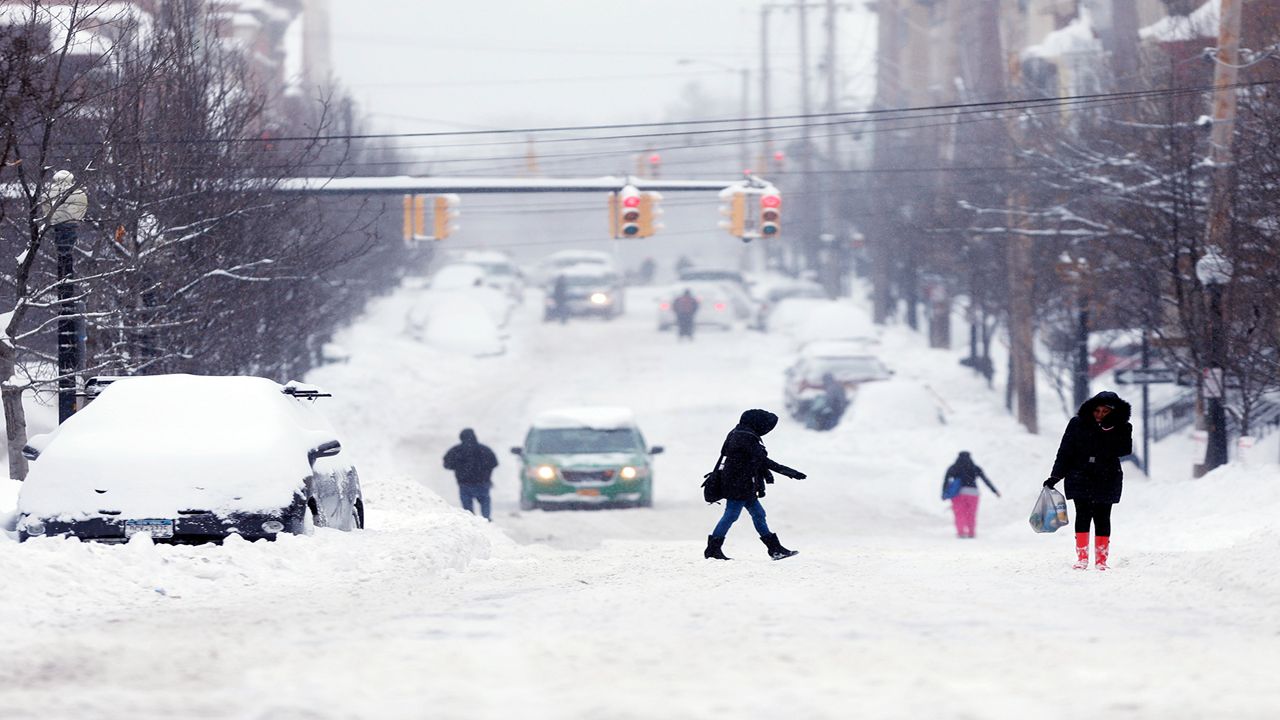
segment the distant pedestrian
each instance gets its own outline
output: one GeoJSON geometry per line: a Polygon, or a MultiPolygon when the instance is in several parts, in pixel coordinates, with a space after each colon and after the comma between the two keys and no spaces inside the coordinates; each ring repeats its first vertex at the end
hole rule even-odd
{"type": "Polygon", "coordinates": [[[944,476],[943,487],[944,499],[947,499],[948,485],[954,477],[959,484],[950,498],[958,538],[975,538],[976,516],[979,503],[979,489],[977,485],[977,479],[981,478],[984,483],[998,498],[1002,496],[982,469],[973,462],[969,451],[961,451],[955,461],[947,470],[944,476]]]}
{"type": "Polygon", "coordinates": [[[652,257],[646,257],[641,263],[639,267],[638,279],[643,284],[652,284],[656,271],[656,263],[652,257]]]}
{"type": "Polygon", "coordinates": [[[672,309],[676,317],[678,333],[677,338],[686,338],[692,340],[695,324],[695,317],[699,307],[699,303],[690,290],[686,288],[683,293],[675,298],[672,302],[672,309]]]}
{"type": "Polygon", "coordinates": [[[481,516],[489,521],[491,512],[491,473],[498,463],[495,455],[490,448],[478,442],[475,432],[469,428],[461,430],[460,436],[461,443],[448,449],[442,461],[445,468],[454,472],[459,488],[461,506],[474,514],[474,503],[479,503],[481,516]]]}
{"type": "Polygon", "coordinates": [[[821,387],[822,394],[814,398],[809,404],[806,426],[810,429],[822,431],[832,430],[837,426],[848,405],[848,400],[844,384],[837,380],[833,374],[828,372],[823,374],[821,387]]]}
{"type": "Polygon", "coordinates": [[[561,274],[556,277],[552,288],[551,297],[552,316],[558,319],[561,324],[566,324],[569,315],[568,304],[568,282],[565,275],[561,274]]]}
{"type": "Polygon", "coordinates": [[[1050,476],[1043,484],[1051,488],[1060,480],[1065,479],[1065,496],[1075,504],[1076,563],[1072,567],[1083,570],[1088,568],[1090,524],[1094,530],[1095,565],[1098,570],[1106,570],[1109,557],[1109,541],[1111,533],[1111,507],[1121,499],[1123,476],[1120,459],[1132,453],[1131,406],[1112,391],[1103,391],[1083,403],[1076,416],[1070,419],[1064,432],[1050,476]]]}
{"type": "Polygon", "coordinates": [[[704,558],[730,560],[723,553],[723,545],[728,531],[743,509],[747,510],[762,541],[773,559],[782,559],[798,553],[782,546],[776,534],[769,529],[764,508],[758,499],[765,496],[765,484],[774,482],[771,471],[796,479],[804,479],[806,474],[770,460],[761,438],[776,426],[778,418],[775,414],[761,409],[749,409],[743,413],[737,426],[727,436],[720,451],[723,461],[721,467],[722,488],[726,506],[722,517],[708,538],[704,558]]]}

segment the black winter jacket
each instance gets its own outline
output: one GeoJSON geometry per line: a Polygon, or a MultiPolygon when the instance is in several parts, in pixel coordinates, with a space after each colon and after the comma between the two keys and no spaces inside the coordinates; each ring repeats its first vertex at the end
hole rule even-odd
{"type": "Polygon", "coordinates": [[[446,453],[443,460],[444,467],[455,472],[457,482],[461,485],[491,485],[491,473],[498,463],[495,455],[489,447],[479,443],[474,432],[470,429],[464,429],[460,434],[461,443],[450,448],[446,453]]]}
{"type": "Polygon", "coordinates": [[[778,419],[775,414],[759,409],[752,409],[743,412],[738,425],[727,435],[721,450],[724,460],[721,472],[725,499],[747,502],[765,496],[765,484],[774,482],[770,470],[794,478],[804,478],[803,473],[770,460],[760,437],[776,427],[778,419]]]}
{"type": "Polygon", "coordinates": [[[956,477],[960,479],[961,487],[977,487],[977,481],[980,477],[988,488],[998,495],[998,491],[982,469],[973,462],[968,452],[961,452],[954,463],[946,471],[943,482],[943,489],[945,493],[947,478],[956,477]]]}
{"type": "Polygon", "coordinates": [[[1069,421],[1061,441],[1051,474],[1054,479],[1065,478],[1065,493],[1067,498],[1097,503],[1118,503],[1121,499],[1123,475],[1119,459],[1132,453],[1132,427],[1130,423],[1131,409],[1129,404],[1110,391],[1103,391],[1083,403],[1076,416],[1069,421]],[[1101,426],[1093,419],[1093,410],[1103,404],[1114,407],[1101,426]]]}

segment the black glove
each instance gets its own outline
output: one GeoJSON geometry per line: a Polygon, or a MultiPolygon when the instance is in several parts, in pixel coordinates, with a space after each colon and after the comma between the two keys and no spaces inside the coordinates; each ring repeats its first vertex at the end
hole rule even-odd
{"type": "Polygon", "coordinates": [[[1043,486],[1050,489],[1054,488],[1059,479],[1050,477],[1043,484],[1043,486]]]}
{"type": "Polygon", "coordinates": [[[793,479],[801,480],[806,478],[808,476],[802,472],[796,471],[794,475],[792,475],[793,479]]]}

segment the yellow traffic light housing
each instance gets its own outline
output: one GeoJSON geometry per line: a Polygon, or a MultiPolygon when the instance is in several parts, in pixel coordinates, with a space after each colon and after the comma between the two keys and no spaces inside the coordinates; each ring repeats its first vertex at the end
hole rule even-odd
{"type": "Polygon", "coordinates": [[[459,228],[455,222],[459,214],[460,197],[455,194],[442,194],[434,197],[433,206],[433,236],[435,240],[442,240],[448,238],[450,234],[459,228]]]}
{"type": "Polygon", "coordinates": [[[720,191],[720,199],[727,203],[720,206],[720,213],[728,219],[720,221],[720,227],[726,230],[735,237],[746,239],[750,237],[747,226],[747,209],[746,188],[742,186],[733,186],[720,191]]]}
{"type": "Polygon", "coordinates": [[[405,194],[403,198],[403,239],[407,246],[418,240],[429,239],[426,235],[426,196],[405,194]]]}
{"type": "Polygon", "coordinates": [[[649,237],[654,235],[662,226],[658,219],[663,213],[659,206],[659,202],[662,198],[661,193],[649,191],[641,193],[639,208],[639,228],[638,237],[649,237]]]}

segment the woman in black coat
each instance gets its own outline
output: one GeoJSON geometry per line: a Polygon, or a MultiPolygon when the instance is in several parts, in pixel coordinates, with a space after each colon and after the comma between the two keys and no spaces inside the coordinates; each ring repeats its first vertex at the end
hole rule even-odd
{"type": "Polygon", "coordinates": [[[798,553],[781,546],[776,534],[769,530],[764,509],[759,501],[765,494],[765,484],[773,482],[772,471],[797,479],[805,479],[805,474],[769,459],[761,438],[776,426],[778,418],[775,414],[761,409],[750,409],[743,413],[738,424],[726,437],[721,450],[723,461],[720,471],[723,493],[726,503],[724,514],[709,537],[704,557],[724,560],[728,560],[722,549],[726,534],[745,507],[752,518],[755,527],[773,559],[781,559],[798,553]]]}
{"type": "Polygon", "coordinates": [[[1120,459],[1132,453],[1132,427],[1130,422],[1131,406],[1112,391],[1103,391],[1086,401],[1068,424],[1062,438],[1050,476],[1043,485],[1051,488],[1064,478],[1066,497],[1074,501],[1076,512],[1075,524],[1077,560],[1073,567],[1077,569],[1087,569],[1090,524],[1095,528],[1095,563],[1098,570],[1106,570],[1109,554],[1110,520],[1111,506],[1121,499],[1123,476],[1120,459]]]}

